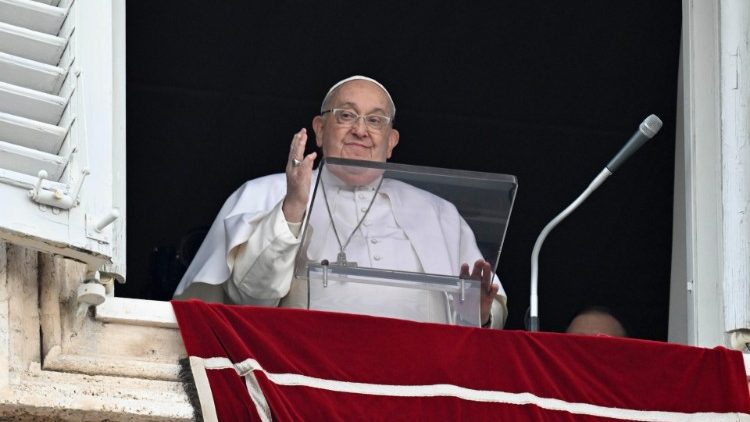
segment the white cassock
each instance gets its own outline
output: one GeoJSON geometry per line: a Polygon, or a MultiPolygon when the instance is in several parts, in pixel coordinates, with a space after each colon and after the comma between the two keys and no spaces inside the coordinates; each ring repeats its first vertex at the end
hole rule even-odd
{"type": "MultiPolygon", "coordinates": [[[[221,301],[227,297],[231,303],[272,306],[308,307],[307,281],[293,278],[295,256],[300,245],[299,227],[285,221],[281,208],[286,189],[286,174],[275,174],[247,182],[228,198],[211,227],[207,236],[175,292],[175,298],[199,297],[205,300],[221,301]]],[[[458,276],[462,262],[471,265],[482,257],[470,228],[451,203],[430,193],[393,179],[385,179],[378,190],[378,180],[366,186],[350,187],[325,170],[323,177],[328,202],[340,243],[344,245],[351,234],[351,239],[345,249],[347,260],[356,262],[360,267],[377,268],[458,276]],[[354,230],[360,219],[363,223],[354,230]]],[[[448,317],[446,298],[444,293],[392,287],[388,289],[360,283],[349,283],[340,301],[340,310],[413,319],[405,309],[418,309],[429,321],[446,322],[448,317]],[[409,303],[407,307],[398,304],[409,303]]],[[[306,252],[308,260],[318,262],[324,258],[334,261],[340,248],[322,194],[318,193],[308,224],[313,233],[306,252]]],[[[492,306],[492,328],[502,328],[507,314],[506,294],[496,277],[493,282],[501,286],[492,306]]]]}

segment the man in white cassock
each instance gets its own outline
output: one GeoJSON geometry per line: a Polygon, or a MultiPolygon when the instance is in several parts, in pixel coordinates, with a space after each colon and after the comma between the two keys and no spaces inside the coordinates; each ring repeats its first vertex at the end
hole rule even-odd
{"type": "MultiPolygon", "coordinates": [[[[506,295],[490,264],[481,256],[472,231],[451,203],[427,192],[398,181],[376,177],[360,177],[330,170],[324,165],[321,190],[326,195],[314,202],[325,210],[311,213],[312,242],[318,250],[307,251],[308,257],[346,255],[347,260],[357,262],[359,266],[436,274],[460,275],[481,280],[480,318],[483,327],[502,328],[507,315],[506,295]]],[[[197,297],[205,300],[254,305],[298,307],[306,308],[308,299],[307,282],[293,278],[295,257],[300,246],[302,223],[307,212],[317,170],[313,169],[316,152],[304,155],[308,132],[303,128],[293,136],[285,172],[248,181],[228,198],[174,294],[177,299],[197,297]]],[[[388,91],[378,81],[362,76],[354,76],[336,83],[328,92],[323,101],[320,114],[314,117],[312,123],[317,145],[325,156],[385,162],[399,142],[399,132],[393,128],[395,105],[388,91]]],[[[352,304],[351,312],[379,314],[404,300],[421,308],[430,321],[447,322],[446,297],[438,292],[393,288],[389,291],[358,283],[349,283],[347,295],[362,298],[352,304]]],[[[385,313],[398,317],[398,308],[385,313]]]]}

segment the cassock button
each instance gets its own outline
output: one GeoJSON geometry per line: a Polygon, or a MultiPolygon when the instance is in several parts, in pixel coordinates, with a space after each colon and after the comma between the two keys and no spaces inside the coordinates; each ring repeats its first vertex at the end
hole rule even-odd
{"type": "Polygon", "coordinates": [[[363,207],[359,210],[363,213],[367,212],[367,207],[363,207]]]}
{"type": "Polygon", "coordinates": [[[376,255],[372,258],[376,261],[380,261],[382,258],[380,255],[376,255]]]}
{"type": "Polygon", "coordinates": [[[371,243],[374,244],[380,243],[379,242],[379,240],[377,239],[371,239],[371,243]]]}

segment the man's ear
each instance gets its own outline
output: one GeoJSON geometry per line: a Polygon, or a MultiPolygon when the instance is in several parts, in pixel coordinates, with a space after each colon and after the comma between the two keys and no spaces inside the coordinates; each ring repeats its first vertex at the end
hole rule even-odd
{"type": "Polygon", "coordinates": [[[395,148],[399,141],[400,136],[399,132],[395,129],[391,129],[391,130],[388,136],[388,148],[386,158],[390,160],[392,153],[393,149],[395,148]]]}
{"type": "Polygon", "coordinates": [[[322,147],[323,134],[322,136],[324,122],[323,117],[318,115],[313,118],[312,122],[312,126],[315,134],[315,140],[318,147],[322,147]]]}

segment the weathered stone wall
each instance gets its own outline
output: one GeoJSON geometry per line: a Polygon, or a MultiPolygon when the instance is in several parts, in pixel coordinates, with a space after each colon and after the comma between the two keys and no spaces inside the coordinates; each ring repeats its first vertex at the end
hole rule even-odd
{"type": "Polygon", "coordinates": [[[178,379],[178,359],[186,355],[177,329],[163,324],[150,324],[146,314],[133,325],[127,319],[117,322],[103,322],[94,318],[94,308],[79,307],[76,291],[86,273],[86,266],[75,261],[0,242],[0,420],[78,420],[167,421],[192,420],[193,411],[178,379]]]}

